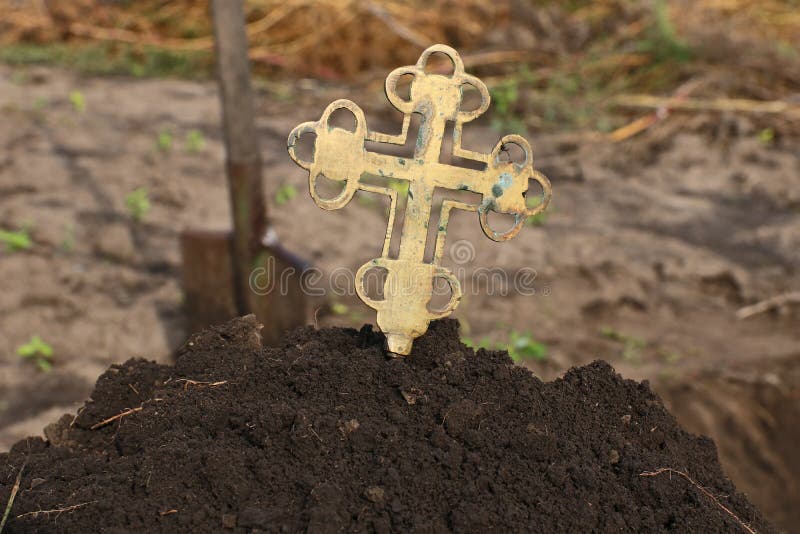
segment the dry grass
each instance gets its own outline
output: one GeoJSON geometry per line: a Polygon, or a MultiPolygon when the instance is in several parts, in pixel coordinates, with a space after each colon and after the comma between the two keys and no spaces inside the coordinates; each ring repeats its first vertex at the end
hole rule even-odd
{"type": "Polygon", "coordinates": [[[709,491],[694,480],[686,473],[676,469],[670,468],[660,468],[653,471],[640,473],[641,477],[656,477],[662,474],[668,474],[671,480],[673,474],[685,479],[688,483],[699,491],[708,498],[725,513],[735,520],[748,534],[757,534],[754,530],[737,516],[733,511],[720,502],[720,500],[709,491]]]}
{"type": "MultiPolygon", "coordinates": [[[[659,122],[626,105],[629,94],[673,98],[689,83],[693,90],[680,98],[719,100],[785,101],[800,85],[800,6],[798,0],[575,0],[569,2],[508,0],[249,0],[246,5],[251,58],[258,74],[285,78],[310,77],[358,83],[380,80],[390,68],[415,61],[423,47],[441,41],[460,49],[469,68],[490,83],[497,108],[495,119],[503,129],[518,130],[567,127],[612,132],[640,120],[622,134],[659,122]]],[[[0,0],[0,43],[62,45],[71,48],[102,46],[100,55],[122,63],[123,71],[133,62],[132,73],[187,75],[197,71],[200,64],[210,72],[212,41],[206,0],[71,0],[0,0]],[[150,63],[144,69],[134,63],[150,63]]],[[[768,128],[800,130],[796,120],[772,115],[767,122],[768,128]]],[[[698,114],[706,110],[681,107],[680,114],[698,114]]]]}
{"type": "MultiPolygon", "coordinates": [[[[251,46],[251,59],[262,67],[333,78],[350,75],[377,67],[403,64],[416,59],[419,50],[431,43],[446,41],[461,45],[479,42],[486,27],[505,24],[508,5],[484,0],[366,1],[358,0],[253,0],[247,3],[248,34],[251,46]]],[[[103,41],[164,48],[176,51],[210,51],[212,47],[211,30],[206,0],[138,0],[134,2],[105,2],[101,0],[73,0],[69,2],[0,0],[0,32],[6,42],[71,42],[103,41]]]]}

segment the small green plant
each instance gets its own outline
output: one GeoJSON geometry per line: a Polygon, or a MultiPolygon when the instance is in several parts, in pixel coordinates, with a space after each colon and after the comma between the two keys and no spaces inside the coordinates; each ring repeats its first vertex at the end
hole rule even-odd
{"type": "Polygon", "coordinates": [[[664,0],[655,0],[653,7],[653,20],[645,39],[639,42],[639,50],[650,54],[658,61],[665,62],[673,61],[678,62],[686,62],[692,58],[693,52],[689,46],[679,35],[670,18],[668,3],[664,0]]]}
{"type": "Polygon", "coordinates": [[[543,225],[546,220],[547,216],[546,212],[542,212],[535,215],[530,216],[526,221],[527,226],[536,227],[543,225]]]}
{"type": "Polygon", "coordinates": [[[769,145],[773,143],[775,138],[775,133],[774,129],[770,128],[766,128],[761,130],[758,134],[758,139],[761,144],[765,145],[769,145]]]}
{"type": "Polygon", "coordinates": [[[53,347],[48,344],[38,335],[33,335],[29,342],[18,347],[16,352],[21,357],[33,361],[42,372],[49,372],[52,368],[53,347]]]}
{"type": "Polygon", "coordinates": [[[355,197],[358,204],[370,208],[374,208],[378,203],[373,197],[373,195],[365,194],[359,194],[355,197]]]}
{"type": "Polygon", "coordinates": [[[677,351],[664,349],[663,348],[658,351],[658,355],[662,358],[665,363],[671,364],[675,364],[682,360],[683,356],[677,351]]]}
{"type": "Polygon", "coordinates": [[[512,112],[514,106],[517,102],[519,98],[519,81],[516,77],[512,77],[503,81],[498,85],[494,87],[490,90],[491,97],[495,112],[503,116],[507,115],[512,112]]]}
{"type": "Polygon", "coordinates": [[[526,332],[511,331],[509,337],[508,343],[495,343],[486,337],[478,341],[468,337],[462,338],[462,343],[466,346],[474,349],[501,350],[506,350],[514,362],[520,362],[532,360],[543,361],[547,359],[547,346],[543,343],[536,340],[530,333],[526,332]]]}
{"type": "Polygon", "coordinates": [[[335,315],[346,315],[350,311],[347,305],[339,302],[335,302],[331,304],[331,312],[335,315]]]}
{"type": "Polygon", "coordinates": [[[29,249],[32,245],[32,241],[30,237],[30,227],[25,226],[18,231],[12,231],[0,230],[0,243],[4,243],[6,251],[11,252],[29,249]]]}
{"type": "Polygon", "coordinates": [[[279,188],[275,194],[275,200],[276,204],[281,205],[285,204],[293,199],[297,196],[297,189],[293,185],[289,184],[282,184],[279,188]]]}
{"type": "Polygon", "coordinates": [[[167,152],[171,150],[173,143],[173,136],[171,132],[167,130],[163,130],[158,133],[156,141],[156,145],[159,150],[163,152],[167,152]]]}
{"type": "Polygon", "coordinates": [[[70,253],[74,251],[75,243],[75,233],[73,224],[68,224],[65,228],[64,232],[64,236],[61,245],[62,250],[67,253],[70,253]]]}
{"type": "Polygon", "coordinates": [[[197,153],[203,150],[205,144],[205,140],[203,134],[198,130],[192,130],[188,131],[186,138],[186,150],[191,153],[197,153]]]}
{"type": "Polygon", "coordinates": [[[33,109],[36,111],[40,111],[44,109],[49,103],[48,99],[45,97],[39,96],[34,100],[33,105],[33,109]]]}
{"type": "Polygon", "coordinates": [[[600,335],[605,338],[616,341],[622,341],[626,338],[624,335],[612,327],[604,326],[599,331],[600,335]]]}
{"type": "Polygon", "coordinates": [[[516,115],[515,110],[516,105],[519,99],[519,89],[520,81],[519,77],[515,76],[503,81],[496,86],[490,89],[490,94],[494,109],[494,118],[492,122],[492,128],[499,131],[509,131],[513,133],[521,134],[525,133],[525,126],[523,121],[516,115]]]}
{"type": "Polygon", "coordinates": [[[362,311],[353,308],[347,304],[338,300],[337,296],[332,296],[332,298],[327,301],[326,307],[329,314],[345,320],[350,323],[355,324],[363,323],[365,318],[362,311]]]}
{"type": "MultiPolygon", "coordinates": [[[[540,226],[544,224],[549,212],[546,210],[527,218],[525,225],[535,227],[540,226]]],[[[541,195],[532,194],[526,195],[526,206],[530,208],[534,208],[540,205],[542,201],[541,195]]],[[[549,210],[553,210],[551,206],[549,210]]]]}
{"type": "Polygon", "coordinates": [[[543,343],[538,341],[529,333],[521,333],[516,331],[512,331],[509,340],[508,351],[513,361],[518,362],[529,360],[543,361],[547,359],[547,346],[543,343]]]}
{"type": "Polygon", "coordinates": [[[144,187],[140,187],[125,196],[125,204],[131,217],[138,222],[142,220],[146,216],[150,209],[150,202],[148,196],[148,190],[144,187]]]}
{"type": "Polygon", "coordinates": [[[26,71],[20,70],[15,70],[11,76],[11,82],[16,85],[23,85],[27,84],[30,80],[30,76],[26,71]]]}
{"type": "Polygon", "coordinates": [[[476,340],[472,338],[468,337],[462,337],[462,343],[469,348],[478,349],[482,348],[491,350],[497,346],[487,338],[483,338],[480,340],[476,340]]]}
{"type": "Polygon", "coordinates": [[[69,93],[69,100],[74,110],[78,112],[85,112],[86,108],[86,100],[84,95],[80,90],[74,90],[69,93]]]}
{"type": "Polygon", "coordinates": [[[408,194],[410,183],[408,180],[394,179],[390,179],[387,184],[389,187],[397,192],[402,196],[408,194]]]}
{"type": "Polygon", "coordinates": [[[643,339],[627,335],[620,332],[611,327],[602,327],[599,334],[607,339],[623,343],[623,347],[621,355],[624,360],[634,362],[638,362],[641,358],[641,352],[647,345],[646,341],[643,339]]]}

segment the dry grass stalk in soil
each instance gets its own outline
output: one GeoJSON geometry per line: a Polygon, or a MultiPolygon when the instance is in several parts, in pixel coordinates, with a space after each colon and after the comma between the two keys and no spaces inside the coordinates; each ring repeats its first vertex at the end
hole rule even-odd
{"type": "Polygon", "coordinates": [[[45,510],[39,510],[25,513],[17,516],[17,520],[18,519],[26,517],[31,517],[35,518],[42,515],[50,515],[54,514],[59,515],[63,513],[67,513],[71,512],[88,505],[97,502],[95,501],[88,501],[81,503],[61,508],[45,510]]]}
{"type": "Polygon", "coordinates": [[[227,380],[212,382],[191,380],[189,379],[179,379],[175,382],[184,382],[184,390],[188,390],[189,386],[210,387],[217,387],[228,383],[227,380]]]}
{"type": "MultiPolygon", "coordinates": [[[[144,404],[137,407],[125,410],[113,416],[103,420],[91,426],[89,430],[95,430],[107,425],[108,424],[140,411],[144,408],[144,404]]],[[[228,380],[212,382],[198,381],[187,379],[178,379],[177,382],[184,382],[184,390],[188,390],[189,386],[208,387],[217,387],[226,384],[228,380]]],[[[156,402],[162,400],[160,399],[156,398],[151,401],[156,402]]]]}
{"type": "Polygon", "coordinates": [[[4,513],[0,522],[0,534],[1,534],[4,529],[13,506],[14,501],[19,490],[22,475],[25,468],[25,463],[20,468],[18,472],[13,486],[10,495],[9,499],[5,508],[4,513]]]}
{"type": "Polygon", "coordinates": [[[89,428],[91,430],[95,430],[124,417],[142,410],[144,406],[140,406],[135,408],[129,409],[115,415],[97,423],[89,428]]]}
{"type": "Polygon", "coordinates": [[[672,110],[724,112],[732,112],[736,113],[779,116],[783,121],[794,121],[800,124],[800,105],[793,104],[783,101],[760,101],[748,99],[717,98],[711,99],[696,99],[688,98],[688,94],[679,89],[673,97],[662,97],[647,95],[621,95],[610,100],[612,104],[621,107],[644,108],[656,108],[653,112],[611,132],[608,138],[613,142],[619,142],[627,139],[666,119],[672,110]]]}
{"type": "Polygon", "coordinates": [[[750,534],[757,534],[754,530],[746,524],[735,514],[728,508],[721,503],[713,494],[693,480],[689,475],[681,471],[671,468],[660,468],[653,471],[640,473],[640,476],[645,477],[655,477],[665,473],[669,473],[671,479],[671,475],[674,474],[681,476],[715,503],[719,507],[736,521],[750,534]]]}
{"type": "Polygon", "coordinates": [[[675,108],[685,101],[689,95],[700,83],[700,81],[692,80],[684,84],[675,91],[674,95],[667,99],[659,99],[659,103],[653,112],[611,132],[608,137],[613,142],[620,142],[629,138],[665,119],[669,116],[671,109],[675,108]]]}
{"type": "Polygon", "coordinates": [[[792,303],[800,303],[800,291],[794,291],[775,296],[742,308],[738,310],[736,314],[738,319],[743,319],[792,303]]]}
{"type": "Polygon", "coordinates": [[[640,108],[659,108],[666,107],[674,109],[697,111],[716,111],[761,114],[777,114],[800,119],[800,105],[782,101],[761,101],[746,99],[717,98],[713,99],[667,98],[648,95],[620,95],[612,100],[613,105],[640,108]]]}

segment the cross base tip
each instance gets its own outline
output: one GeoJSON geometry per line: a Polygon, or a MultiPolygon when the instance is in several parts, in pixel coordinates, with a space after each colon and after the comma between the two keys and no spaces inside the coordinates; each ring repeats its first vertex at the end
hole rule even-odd
{"type": "Polygon", "coordinates": [[[386,335],[386,342],[387,350],[394,355],[403,356],[409,355],[411,351],[413,342],[413,338],[410,336],[402,334],[396,334],[390,333],[386,335]]]}

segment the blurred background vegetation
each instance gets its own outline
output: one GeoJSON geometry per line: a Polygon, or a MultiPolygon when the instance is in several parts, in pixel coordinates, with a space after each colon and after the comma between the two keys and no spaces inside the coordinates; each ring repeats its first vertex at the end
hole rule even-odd
{"type": "MultiPolygon", "coordinates": [[[[449,43],[464,54],[466,67],[488,82],[494,98],[494,121],[505,130],[590,130],[621,140],[641,131],[659,119],[665,109],[734,111],[769,117],[769,135],[795,133],[798,124],[797,89],[800,85],[800,0],[578,0],[562,1],[486,0],[251,0],[246,3],[250,54],[257,77],[273,82],[310,78],[328,83],[367,84],[382,80],[388,68],[415,62],[420,49],[437,42],[449,43]],[[652,113],[633,122],[645,109],[652,113]]],[[[143,77],[209,78],[213,70],[213,45],[206,0],[0,0],[0,61],[11,64],[56,63],[91,74],[115,74],[143,77]]]]}

